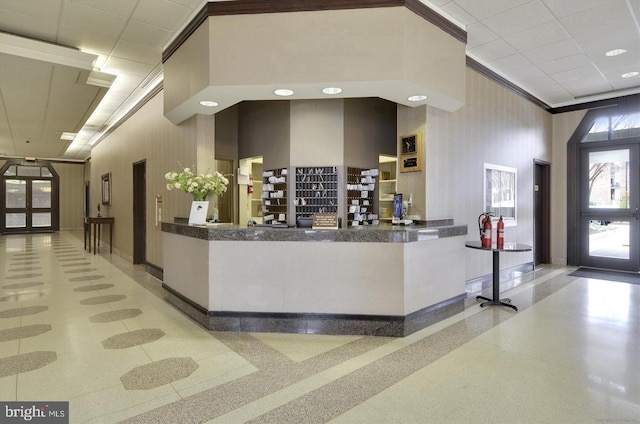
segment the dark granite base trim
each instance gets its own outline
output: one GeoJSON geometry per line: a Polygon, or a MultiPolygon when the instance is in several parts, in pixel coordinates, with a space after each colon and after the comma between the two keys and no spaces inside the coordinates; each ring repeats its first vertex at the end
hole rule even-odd
{"type": "Polygon", "coordinates": [[[270,313],[226,311],[209,311],[185,297],[168,286],[163,284],[168,293],[165,299],[206,328],[213,331],[258,332],[298,333],[315,334],[384,336],[389,337],[404,337],[463,311],[466,293],[452,298],[404,316],[301,313],[270,313]]]}
{"type": "Polygon", "coordinates": [[[163,268],[149,262],[145,262],[145,271],[149,274],[161,281],[163,281],[163,268]]]}

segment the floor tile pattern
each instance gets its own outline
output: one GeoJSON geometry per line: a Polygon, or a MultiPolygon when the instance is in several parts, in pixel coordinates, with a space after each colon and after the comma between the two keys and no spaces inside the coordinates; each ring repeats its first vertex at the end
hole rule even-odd
{"type": "Polygon", "coordinates": [[[545,266],[530,273],[511,276],[503,286],[520,311],[497,307],[480,308],[473,295],[476,290],[490,295],[491,288],[475,281],[462,312],[404,338],[253,333],[209,332],[164,301],[165,291],[145,270],[108,253],[90,254],[83,249],[82,232],[62,232],[54,234],[0,236],[0,311],[0,400],[69,400],[71,423],[332,423],[336,424],[477,423],[640,423],[640,286],[569,276],[572,268],[545,266]]]}

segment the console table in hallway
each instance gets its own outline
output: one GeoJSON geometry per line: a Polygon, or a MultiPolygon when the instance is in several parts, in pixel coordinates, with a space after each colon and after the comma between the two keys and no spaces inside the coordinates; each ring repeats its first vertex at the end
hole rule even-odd
{"type": "Polygon", "coordinates": [[[101,226],[104,224],[109,224],[109,232],[110,238],[109,245],[110,253],[112,253],[112,241],[114,218],[112,217],[86,217],[84,224],[84,243],[85,251],[87,248],[87,232],[89,236],[89,252],[91,252],[91,235],[93,232],[93,252],[95,256],[100,244],[100,240],[101,226]]]}
{"type": "Polygon", "coordinates": [[[532,247],[528,245],[510,242],[508,243],[504,243],[503,247],[498,248],[495,244],[491,248],[483,247],[480,241],[465,241],[465,246],[469,248],[481,250],[492,251],[493,253],[493,264],[492,285],[493,293],[491,299],[483,296],[476,296],[476,299],[481,300],[486,300],[480,305],[481,307],[494,305],[512,307],[515,311],[519,310],[516,306],[511,304],[511,299],[508,298],[500,299],[500,275],[499,258],[500,252],[522,252],[531,251],[532,247]]]}

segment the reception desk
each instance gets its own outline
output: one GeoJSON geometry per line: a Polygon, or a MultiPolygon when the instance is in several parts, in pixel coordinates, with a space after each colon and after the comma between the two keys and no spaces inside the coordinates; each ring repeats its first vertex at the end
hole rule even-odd
{"type": "Polygon", "coordinates": [[[164,260],[163,285],[168,291],[168,300],[210,329],[216,331],[246,331],[405,336],[462,310],[465,293],[464,245],[467,232],[467,225],[454,225],[447,219],[420,226],[398,227],[385,225],[332,230],[318,230],[298,228],[241,227],[197,227],[173,223],[162,223],[164,260]]]}

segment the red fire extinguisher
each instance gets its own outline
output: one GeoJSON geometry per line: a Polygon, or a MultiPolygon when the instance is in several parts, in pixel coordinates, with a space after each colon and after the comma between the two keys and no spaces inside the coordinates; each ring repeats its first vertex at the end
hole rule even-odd
{"type": "Polygon", "coordinates": [[[504,246],[504,221],[502,216],[501,215],[497,224],[497,248],[501,250],[504,246]]]}
{"type": "Polygon", "coordinates": [[[484,248],[491,248],[492,238],[492,225],[491,220],[492,214],[488,212],[480,215],[478,220],[480,233],[481,245],[484,248]]]}
{"type": "Polygon", "coordinates": [[[251,174],[249,177],[249,184],[247,186],[247,194],[253,194],[253,180],[251,174]]]}

